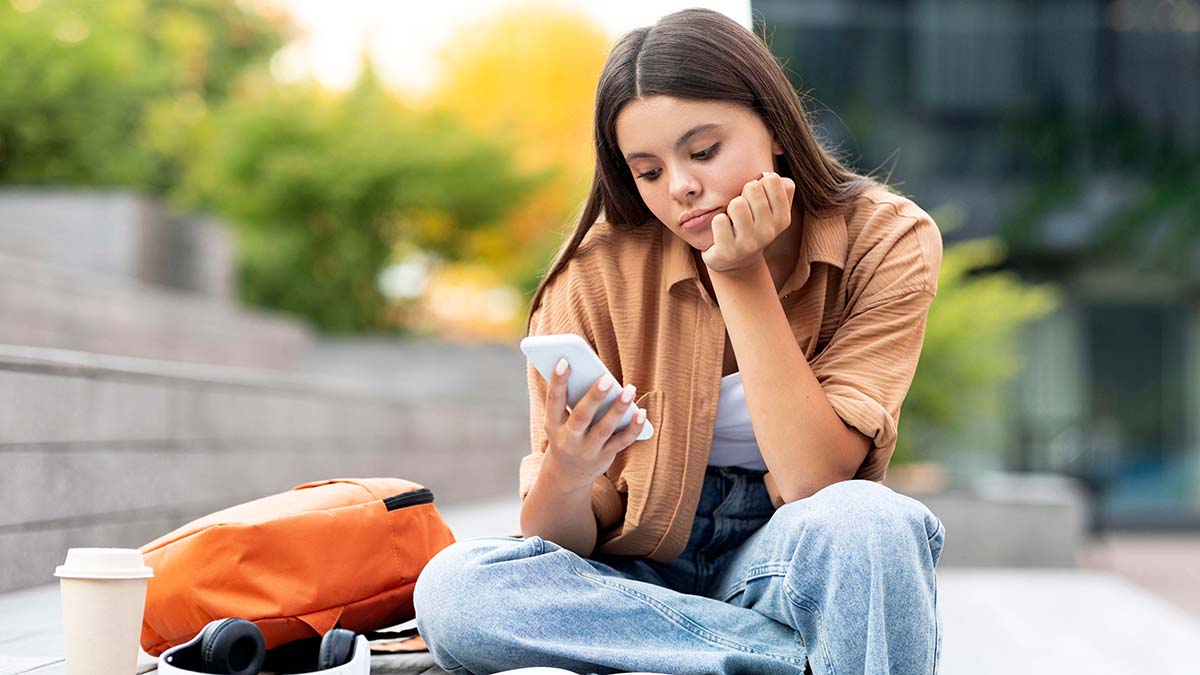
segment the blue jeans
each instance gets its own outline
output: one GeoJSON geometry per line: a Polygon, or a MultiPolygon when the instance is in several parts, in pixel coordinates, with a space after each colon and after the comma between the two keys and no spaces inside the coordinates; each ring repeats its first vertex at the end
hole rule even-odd
{"type": "Polygon", "coordinates": [[[694,524],[685,551],[669,565],[634,557],[595,556],[587,559],[542,538],[481,537],[457,542],[434,557],[419,576],[414,593],[418,627],[439,666],[456,673],[485,673],[530,666],[552,666],[583,673],[622,672],[803,674],[807,666],[818,675],[865,673],[936,673],[941,647],[941,617],[937,608],[935,569],[945,536],[941,521],[920,502],[873,481],[853,480],[832,484],[809,497],[774,510],[759,471],[730,467],[708,467],[694,524]]]}

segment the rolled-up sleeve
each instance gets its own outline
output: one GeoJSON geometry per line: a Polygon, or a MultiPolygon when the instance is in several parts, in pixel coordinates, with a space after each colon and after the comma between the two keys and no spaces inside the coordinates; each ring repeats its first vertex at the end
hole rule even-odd
{"type": "Polygon", "coordinates": [[[912,382],[924,340],[928,312],[937,291],[937,279],[942,253],[941,237],[931,217],[914,207],[915,215],[900,215],[887,206],[892,218],[905,218],[912,226],[867,254],[859,264],[861,280],[847,307],[846,316],[826,346],[810,364],[833,409],[845,423],[872,439],[872,446],[853,477],[877,481],[883,480],[896,445],[900,409],[912,382]]]}

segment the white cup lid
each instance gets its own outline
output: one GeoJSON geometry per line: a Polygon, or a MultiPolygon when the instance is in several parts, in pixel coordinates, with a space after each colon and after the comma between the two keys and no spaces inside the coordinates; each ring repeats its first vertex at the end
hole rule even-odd
{"type": "Polygon", "coordinates": [[[70,548],[68,552],[64,564],[56,567],[55,577],[101,579],[133,579],[153,577],[153,569],[145,565],[140,549],[104,548],[70,548]]]}

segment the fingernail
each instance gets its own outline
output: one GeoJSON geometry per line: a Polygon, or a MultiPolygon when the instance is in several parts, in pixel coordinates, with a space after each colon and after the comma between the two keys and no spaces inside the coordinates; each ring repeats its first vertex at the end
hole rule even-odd
{"type": "Polygon", "coordinates": [[[625,386],[619,399],[623,402],[630,402],[633,398],[635,387],[631,384],[625,386]]]}
{"type": "Polygon", "coordinates": [[[608,391],[615,382],[612,376],[608,374],[605,374],[598,386],[599,391],[608,391]]]}
{"type": "Polygon", "coordinates": [[[566,372],[568,365],[566,358],[560,358],[556,365],[555,370],[556,374],[561,376],[566,372]]]}
{"type": "Polygon", "coordinates": [[[639,424],[645,421],[646,415],[646,411],[640,408],[636,414],[636,422],[639,424]]]}

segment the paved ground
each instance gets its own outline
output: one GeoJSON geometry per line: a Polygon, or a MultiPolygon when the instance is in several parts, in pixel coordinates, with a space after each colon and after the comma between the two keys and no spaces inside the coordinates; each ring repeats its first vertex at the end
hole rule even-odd
{"type": "MultiPolygon", "coordinates": [[[[1195,649],[1200,642],[1200,564],[1200,536],[1113,536],[1085,550],[1080,569],[939,568],[939,600],[944,626],[941,672],[945,675],[1037,675],[1146,673],[1192,675],[1199,671],[1195,649]]],[[[56,583],[0,596],[0,675],[56,675],[64,673],[61,624],[56,583]]],[[[517,507],[508,500],[462,508],[442,508],[442,513],[460,539],[516,531],[517,507]]],[[[427,656],[374,656],[372,673],[441,673],[440,669],[430,669],[427,656]]],[[[145,657],[140,671],[153,670],[153,659],[145,657]]]]}
{"type": "MultiPolygon", "coordinates": [[[[1080,556],[1080,567],[1115,572],[1132,583],[1153,593],[1168,602],[1200,618],[1200,533],[1179,534],[1133,534],[1107,535],[1087,546],[1080,556]]],[[[1196,672],[1200,672],[1200,665],[1196,665],[1196,672]]]]}

